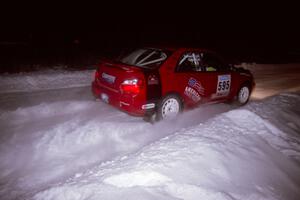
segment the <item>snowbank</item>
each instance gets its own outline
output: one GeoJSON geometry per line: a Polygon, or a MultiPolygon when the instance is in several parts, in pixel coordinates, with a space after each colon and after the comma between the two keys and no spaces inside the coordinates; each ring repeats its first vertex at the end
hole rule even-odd
{"type": "Polygon", "coordinates": [[[10,74],[5,74],[0,76],[0,93],[22,92],[26,92],[44,90],[64,88],[85,86],[90,85],[91,81],[92,81],[93,77],[94,70],[75,71],[55,70],[48,70],[46,71],[40,71],[28,73],[10,74]]]}
{"type": "Polygon", "coordinates": [[[248,69],[253,73],[255,80],[256,84],[256,88],[252,94],[252,98],[258,99],[262,99],[271,96],[285,92],[295,92],[300,91],[300,63],[288,64],[269,64],[243,63],[237,67],[242,67],[248,69]]]}
{"type": "Polygon", "coordinates": [[[247,199],[280,199],[295,200],[300,198],[300,145],[299,136],[300,130],[299,115],[300,95],[295,93],[285,93],[268,98],[264,97],[284,91],[299,91],[299,65],[284,65],[272,66],[252,64],[246,67],[251,68],[256,80],[257,86],[248,105],[239,109],[231,105],[223,104],[203,106],[183,114],[174,121],[165,121],[153,125],[143,122],[142,119],[129,116],[101,102],[92,101],[88,87],[92,79],[93,71],[48,71],[0,76],[0,199],[151,199],[247,199]]]}
{"type": "Polygon", "coordinates": [[[295,124],[299,118],[299,111],[300,95],[281,95],[262,102],[254,103],[245,108],[227,112],[209,120],[209,121],[190,128],[183,129],[145,147],[138,152],[100,165],[78,174],[62,183],[35,194],[34,199],[118,199],[122,198],[133,199],[213,199],[223,200],[242,199],[300,199],[300,145],[299,134],[299,124],[295,124]],[[290,122],[287,124],[274,122],[278,115],[284,113],[283,118],[290,122]],[[279,105],[281,113],[276,112],[279,105]],[[261,107],[268,111],[261,110],[257,112],[261,107]]]}

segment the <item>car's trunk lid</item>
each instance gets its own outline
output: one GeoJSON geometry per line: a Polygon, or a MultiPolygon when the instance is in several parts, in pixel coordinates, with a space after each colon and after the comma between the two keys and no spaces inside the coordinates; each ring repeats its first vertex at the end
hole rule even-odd
{"type": "Polygon", "coordinates": [[[100,64],[97,70],[98,76],[97,74],[96,80],[99,84],[108,89],[116,93],[120,93],[120,86],[123,82],[124,80],[134,78],[138,78],[142,79],[143,75],[142,70],[137,67],[133,66],[126,65],[121,63],[106,62],[100,64]]]}

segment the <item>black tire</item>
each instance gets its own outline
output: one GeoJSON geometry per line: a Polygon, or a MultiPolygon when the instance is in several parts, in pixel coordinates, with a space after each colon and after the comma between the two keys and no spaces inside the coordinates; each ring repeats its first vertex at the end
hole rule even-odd
{"type": "Polygon", "coordinates": [[[178,114],[182,112],[183,108],[183,105],[181,100],[179,96],[174,94],[170,94],[163,98],[163,99],[159,104],[157,110],[157,115],[156,113],[157,120],[171,119],[175,118],[178,114]]]}
{"type": "Polygon", "coordinates": [[[241,105],[245,105],[249,100],[250,99],[251,89],[249,85],[247,84],[245,84],[241,86],[237,94],[237,96],[236,100],[237,104],[241,106],[241,105]]]}

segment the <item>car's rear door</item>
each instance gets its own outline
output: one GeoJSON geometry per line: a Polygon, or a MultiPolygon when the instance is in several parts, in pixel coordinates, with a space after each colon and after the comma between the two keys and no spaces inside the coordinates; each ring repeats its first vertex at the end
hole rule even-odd
{"type": "Polygon", "coordinates": [[[210,77],[206,76],[206,74],[203,69],[201,65],[201,57],[200,52],[194,51],[185,51],[181,56],[178,61],[177,66],[175,72],[175,78],[174,87],[176,87],[176,91],[178,91],[181,95],[187,105],[193,105],[201,103],[206,101],[210,97],[213,90],[210,81],[210,77]]]}

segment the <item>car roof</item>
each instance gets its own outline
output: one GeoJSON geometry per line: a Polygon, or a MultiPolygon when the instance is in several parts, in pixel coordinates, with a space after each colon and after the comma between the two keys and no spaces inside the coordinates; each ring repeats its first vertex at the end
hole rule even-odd
{"type": "Polygon", "coordinates": [[[151,48],[164,50],[173,52],[178,51],[182,52],[187,51],[198,51],[211,52],[215,52],[213,51],[205,48],[201,48],[187,47],[181,47],[165,46],[150,46],[146,48],[151,48]]]}

